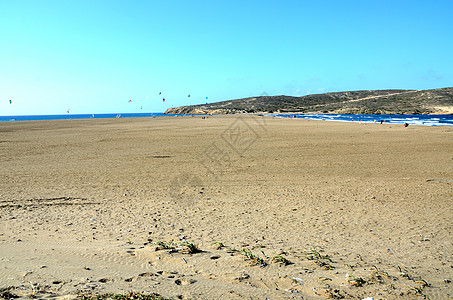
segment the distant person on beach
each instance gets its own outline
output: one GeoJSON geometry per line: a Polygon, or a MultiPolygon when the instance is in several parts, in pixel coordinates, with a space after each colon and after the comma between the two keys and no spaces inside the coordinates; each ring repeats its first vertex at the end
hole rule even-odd
{"type": "Polygon", "coordinates": [[[380,124],[382,125],[383,124],[383,120],[380,120],[380,124]]]}

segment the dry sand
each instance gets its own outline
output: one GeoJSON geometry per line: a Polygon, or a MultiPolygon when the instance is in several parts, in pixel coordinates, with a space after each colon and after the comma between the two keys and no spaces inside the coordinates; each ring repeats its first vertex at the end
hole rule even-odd
{"type": "Polygon", "coordinates": [[[321,299],[330,297],[390,299],[450,299],[453,295],[453,237],[453,128],[349,123],[241,116],[212,116],[207,119],[184,117],[7,122],[0,124],[0,288],[10,287],[9,292],[23,297],[33,294],[38,298],[71,297],[77,292],[101,293],[134,291],[160,294],[166,297],[198,299],[321,299]],[[186,255],[184,246],[176,245],[176,249],[156,250],[156,242],[175,243],[186,241],[195,243],[202,252],[186,255]],[[262,259],[247,259],[248,252],[262,259]],[[292,264],[282,264],[282,257],[292,264]]]}

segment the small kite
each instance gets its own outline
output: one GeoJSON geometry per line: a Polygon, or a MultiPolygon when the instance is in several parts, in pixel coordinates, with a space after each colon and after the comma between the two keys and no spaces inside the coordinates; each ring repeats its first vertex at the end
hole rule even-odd
{"type": "Polygon", "coordinates": [[[163,93],[159,92],[159,96],[160,95],[163,93]]]}
{"type": "Polygon", "coordinates": [[[143,109],[143,106],[141,106],[140,109],[143,109]]]}
{"type": "Polygon", "coordinates": [[[206,97],[206,101],[208,98],[209,97],[206,97]]]}
{"type": "Polygon", "coordinates": [[[188,97],[190,97],[190,94],[188,94],[188,97]]]}
{"type": "Polygon", "coordinates": [[[67,112],[68,113],[70,113],[70,109],[68,107],[67,112]]]}
{"type": "Polygon", "coordinates": [[[9,103],[12,104],[12,100],[9,100],[9,103]]]}
{"type": "Polygon", "coordinates": [[[128,101],[129,103],[133,101],[131,100],[128,101]]]}
{"type": "Polygon", "coordinates": [[[163,102],[165,102],[165,98],[163,98],[163,102]]]}

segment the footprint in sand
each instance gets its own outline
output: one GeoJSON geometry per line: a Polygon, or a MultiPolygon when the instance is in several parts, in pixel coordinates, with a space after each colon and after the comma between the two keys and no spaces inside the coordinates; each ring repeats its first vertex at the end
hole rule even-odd
{"type": "Polygon", "coordinates": [[[183,278],[185,279],[179,279],[175,280],[175,284],[180,285],[186,286],[192,284],[196,282],[196,280],[192,279],[187,279],[183,278]]]}

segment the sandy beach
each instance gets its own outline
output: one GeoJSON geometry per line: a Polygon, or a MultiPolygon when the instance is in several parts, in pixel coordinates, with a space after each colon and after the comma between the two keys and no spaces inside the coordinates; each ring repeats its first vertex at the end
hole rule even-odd
{"type": "Polygon", "coordinates": [[[74,298],[77,293],[124,293],[130,291],[154,293],[173,299],[365,299],[452,299],[453,288],[453,127],[433,127],[350,123],[233,115],[229,116],[106,119],[13,122],[0,122],[0,291],[22,296],[74,298]]]}

